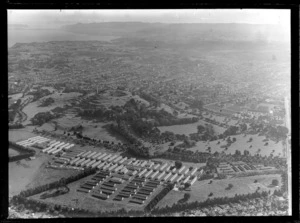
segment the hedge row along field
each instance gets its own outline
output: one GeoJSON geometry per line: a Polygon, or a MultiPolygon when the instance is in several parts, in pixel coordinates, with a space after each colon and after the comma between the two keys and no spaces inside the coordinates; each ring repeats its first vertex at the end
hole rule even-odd
{"type": "Polygon", "coordinates": [[[20,160],[27,158],[28,158],[35,155],[35,151],[22,146],[10,141],[9,142],[9,147],[11,147],[20,152],[22,154],[16,155],[18,156],[9,157],[9,162],[12,162],[20,160]]]}
{"type": "Polygon", "coordinates": [[[168,184],[164,189],[151,200],[145,208],[145,212],[149,212],[155,207],[158,202],[162,199],[173,189],[174,185],[175,184],[168,184]]]}

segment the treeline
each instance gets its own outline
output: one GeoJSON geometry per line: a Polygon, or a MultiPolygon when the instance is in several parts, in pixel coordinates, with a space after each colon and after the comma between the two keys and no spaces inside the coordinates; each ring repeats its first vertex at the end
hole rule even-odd
{"type": "Polygon", "coordinates": [[[153,121],[146,123],[152,127],[163,126],[180,125],[194,123],[200,120],[196,117],[188,118],[178,118],[172,114],[163,109],[158,110],[154,109],[149,109],[142,103],[133,99],[128,100],[125,105],[121,107],[117,106],[111,107],[112,111],[116,114],[117,119],[127,121],[130,123],[134,122],[132,121],[137,121],[141,122],[144,119],[150,119],[153,121]]]}
{"type": "Polygon", "coordinates": [[[67,217],[118,217],[139,216],[145,216],[145,211],[133,210],[126,211],[124,208],[112,211],[92,211],[88,209],[73,207],[57,204],[52,204],[41,201],[20,196],[14,196],[11,200],[11,204],[14,205],[18,206],[19,209],[23,209],[25,208],[31,210],[35,212],[48,212],[52,214],[57,214],[55,215],[61,214],[65,215],[67,217]]]}
{"type": "Polygon", "coordinates": [[[176,152],[178,151],[172,151],[171,149],[160,155],[161,158],[176,160],[179,160],[185,162],[204,163],[206,163],[207,159],[212,156],[211,154],[203,152],[195,152],[188,150],[183,150],[176,152]]]}
{"type": "Polygon", "coordinates": [[[105,108],[89,109],[88,108],[80,110],[79,115],[80,116],[87,118],[95,118],[100,121],[108,120],[112,120],[113,117],[115,117],[114,112],[105,108]]]}
{"type": "Polygon", "coordinates": [[[143,99],[147,101],[151,104],[155,106],[156,107],[160,106],[160,104],[161,104],[159,100],[156,100],[158,99],[144,92],[139,92],[139,96],[143,99]]]}
{"type": "Polygon", "coordinates": [[[284,126],[279,125],[277,126],[273,126],[268,123],[268,124],[263,123],[265,122],[252,122],[250,125],[250,126],[254,133],[257,133],[263,135],[267,135],[270,137],[275,138],[278,140],[282,140],[286,138],[288,133],[288,129],[284,126]]]}
{"type": "Polygon", "coordinates": [[[58,117],[58,115],[52,114],[50,113],[52,112],[43,112],[36,114],[31,120],[31,121],[33,125],[38,125],[40,126],[49,121],[53,119],[58,117]]]}
{"type": "Polygon", "coordinates": [[[56,190],[55,191],[51,193],[47,192],[43,193],[40,197],[42,199],[51,198],[49,197],[54,197],[68,193],[70,190],[67,186],[63,186],[63,187],[56,188],[56,190]]]}
{"type": "Polygon", "coordinates": [[[160,124],[157,126],[165,126],[180,125],[191,124],[199,121],[199,118],[193,117],[191,118],[171,118],[167,119],[163,120],[165,119],[160,119],[158,123],[160,124]]]}
{"type": "Polygon", "coordinates": [[[17,129],[24,128],[24,126],[20,123],[16,124],[9,124],[9,129],[17,129]]]}
{"type": "Polygon", "coordinates": [[[51,97],[50,97],[42,101],[42,103],[38,106],[41,107],[45,107],[50,105],[54,103],[55,102],[53,98],[51,97]]]}
{"type": "Polygon", "coordinates": [[[116,124],[118,125],[113,124],[110,126],[112,130],[117,132],[121,135],[125,137],[126,139],[127,140],[132,144],[142,145],[142,143],[140,139],[133,134],[131,132],[129,128],[127,123],[123,121],[120,121],[116,124]]]}
{"type": "Polygon", "coordinates": [[[174,185],[175,184],[168,184],[164,189],[151,200],[145,208],[144,207],[145,212],[149,212],[155,207],[157,203],[161,200],[173,189],[174,185]]]}
{"type": "Polygon", "coordinates": [[[9,157],[9,162],[12,162],[20,160],[27,158],[28,158],[35,155],[35,150],[29,149],[27,148],[10,141],[9,142],[9,147],[11,147],[15,149],[21,153],[21,154],[11,157],[9,157]]]}
{"type": "MultiPolygon", "coordinates": [[[[283,196],[285,192],[286,194],[288,190],[288,175],[287,171],[281,171],[281,186],[279,190],[278,189],[274,191],[274,194],[278,196],[283,196]]],[[[291,199],[290,197],[289,199],[291,199]]]]}
{"type": "Polygon", "coordinates": [[[30,149],[27,148],[21,145],[14,143],[16,142],[9,141],[9,147],[12,147],[17,150],[21,152],[30,153],[35,152],[34,150],[30,149]]]}
{"type": "Polygon", "coordinates": [[[205,208],[218,205],[222,205],[230,203],[237,203],[241,201],[245,201],[249,199],[252,199],[264,197],[268,196],[269,193],[265,191],[260,192],[256,191],[256,192],[252,193],[237,195],[237,194],[233,197],[228,197],[208,198],[206,201],[202,202],[197,201],[188,203],[174,203],[171,207],[167,206],[163,208],[156,208],[152,210],[151,214],[156,215],[164,215],[183,211],[190,210],[198,208],[205,208]]]}
{"type": "Polygon", "coordinates": [[[32,92],[28,92],[28,95],[33,95],[33,99],[32,102],[39,100],[41,98],[51,94],[51,93],[48,89],[44,89],[41,88],[37,89],[38,90],[32,92]]]}
{"type": "Polygon", "coordinates": [[[19,99],[9,107],[9,114],[8,112],[9,116],[9,121],[13,122],[18,111],[21,104],[21,99],[19,99]]]}
{"type": "Polygon", "coordinates": [[[96,173],[97,169],[93,168],[86,168],[85,170],[76,175],[70,176],[67,178],[61,178],[60,180],[47,184],[39,186],[34,188],[30,188],[25,191],[23,191],[18,195],[17,196],[27,197],[35,195],[48,190],[60,187],[65,186],[70,183],[77,181],[85,177],[96,173]]]}
{"type": "Polygon", "coordinates": [[[80,93],[84,95],[86,94],[86,91],[82,89],[73,88],[68,86],[67,85],[63,91],[63,93],[70,93],[74,92],[75,93],[80,93]]]}
{"type": "Polygon", "coordinates": [[[126,139],[132,144],[127,146],[127,152],[128,152],[133,155],[139,157],[149,158],[150,157],[149,148],[145,146],[143,146],[143,144],[140,139],[130,132],[130,131],[126,123],[122,121],[121,121],[116,125],[112,124],[111,127],[111,129],[126,138],[126,139]]]}
{"type": "Polygon", "coordinates": [[[13,162],[28,158],[34,156],[34,154],[26,153],[27,154],[22,154],[10,157],[9,158],[9,162],[13,162]]]}
{"type": "MultiPolygon", "coordinates": [[[[79,132],[73,132],[72,134],[76,136],[78,138],[74,139],[71,135],[70,132],[64,132],[63,139],[67,140],[80,145],[85,145],[87,144],[91,146],[97,146],[104,147],[109,150],[120,151],[125,151],[128,145],[127,144],[115,143],[112,141],[103,140],[91,138],[84,136],[79,132]]],[[[48,132],[44,130],[40,131],[39,131],[35,129],[33,131],[36,133],[42,134],[42,135],[50,137],[62,137],[62,135],[54,132],[48,132]]]]}

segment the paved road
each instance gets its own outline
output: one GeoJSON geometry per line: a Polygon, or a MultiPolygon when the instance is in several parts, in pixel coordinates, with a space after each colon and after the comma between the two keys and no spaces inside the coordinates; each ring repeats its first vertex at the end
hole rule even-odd
{"type": "Polygon", "coordinates": [[[292,182],[291,175],[292,171],[291,166],[291,146],[288,141],[289,138],[291,134],[291,119],[290,106],[290,102],[288,98],[286,96],[285,99],[285,109],[286,113],[285,122],[286,126],[288,129],[289,130],[287,139],[286,140],[285,146],[287,162],[288,174],[288,188],[289,206],[289,213],[287,214],[291,215],[292,213],[291,209],[292,205],[292,187],[291,189],[292,182]]]}

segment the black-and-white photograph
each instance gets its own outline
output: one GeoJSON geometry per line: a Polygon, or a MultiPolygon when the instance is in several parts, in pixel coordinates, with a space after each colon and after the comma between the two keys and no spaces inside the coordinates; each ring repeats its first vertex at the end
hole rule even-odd
{"type": "Polygon", "coordinates": [[[39,10],[9,9],[7,13],[8,53],[8,120],[9,124],[8,173],[8,219],[112,217],[218,216],[292,216],[291,163],[291,11],[287,9],[157,9],[39,10]]]}

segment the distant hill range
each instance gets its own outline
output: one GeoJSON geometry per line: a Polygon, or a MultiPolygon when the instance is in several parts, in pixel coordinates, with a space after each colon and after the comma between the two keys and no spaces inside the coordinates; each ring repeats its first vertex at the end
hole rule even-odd
{"type": "Polygon", "coordinates": [[[157,23],[129,22],[107,22],[103,23],[89,23],[85,24],[81,23],[63,26],[60,29],[74,33],[78,33],[90,35],[117,36],[125,38],[131,37],[132,38],[139,38],[163,41],[178,41],[183,42],[199,40],[216,41],[239,41],[272,42],[274,41],[285,42],[289,40],[289,33],[283,31],[285,28],[278,25],[245,24],[239,23],[179,23],[175,24],[157,23]]]}

